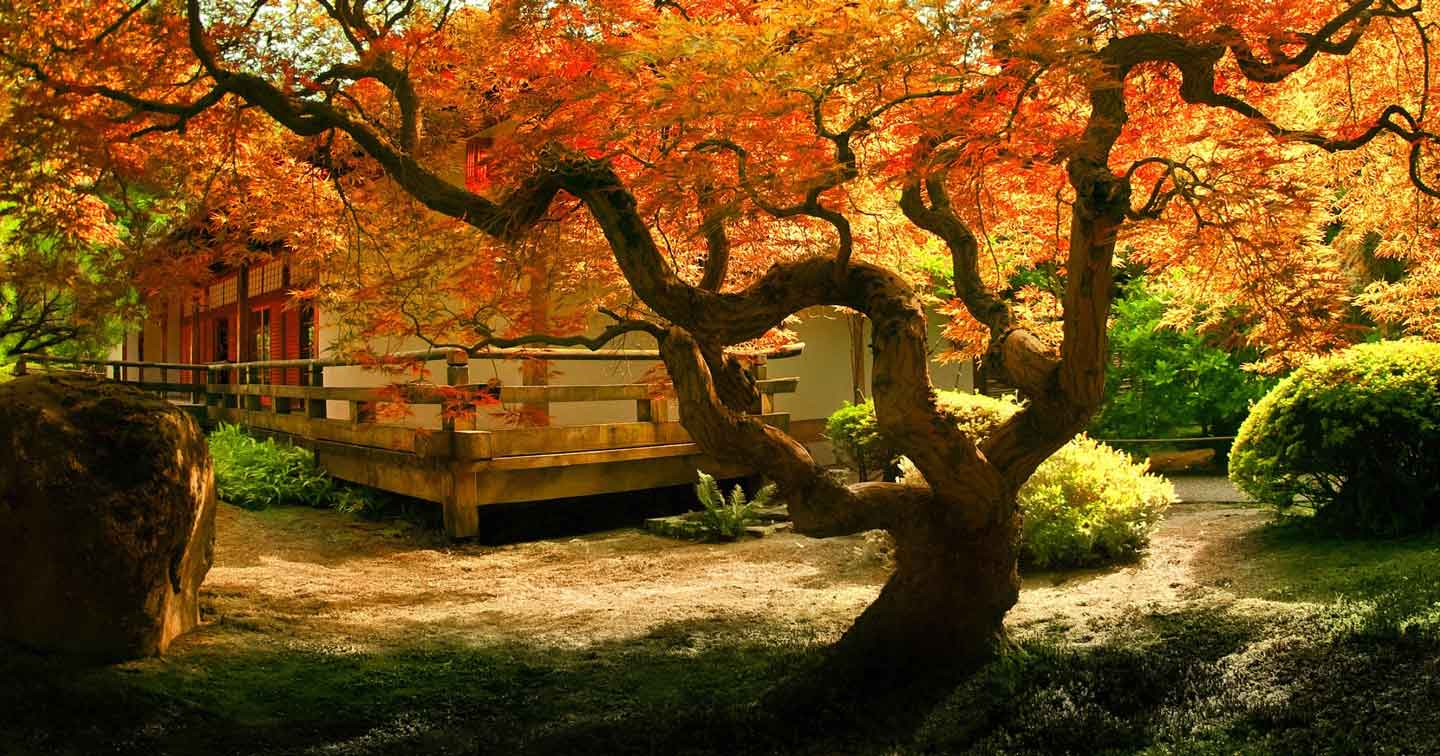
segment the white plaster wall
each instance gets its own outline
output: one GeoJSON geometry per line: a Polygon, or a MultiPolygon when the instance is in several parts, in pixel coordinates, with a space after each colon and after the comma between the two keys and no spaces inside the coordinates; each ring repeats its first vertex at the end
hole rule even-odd
{"type": "MultiPolygon", "coordinates": [[[[367,370],[358,366],[323,368],[323,385],[339,387],[380,387],[396,382],[396,376],[380,371],[367,370]]],[[[339,326],[328,309],[321,306],[318,310],[319,320],[316,336],[317,357],[330,357],[339,335],[339,326]]],[[[431,405],[411,405],[406,408],[407,415],[401,419],[387,418],[385,422],[414,427],[438,428],[440,424],[440,407],[431,405]]],[[[393,339],[375,342],[372,346],[378,353],[386,353],[424,349],[427,345],[417,339],[393,339]]],[[[351,420],[348,401],[327,401],[327,418],[351,420]]],[[[446,363],[442,360],[428,362],[428,381],[441,384],[446,383],[446,363]]]]}
{"type": "MultiPolygon", "coordinates": [[[[133,361],[137,359],[138,333],[134,331],[126,331],[122,338],[121,343],[112,348],[109,359],[133,361]]],[[[138,379],[138,371],[131,368],[122,368],[122,374],[125,380],[133,380],[138,379]]]]}
{"type": "MultiPolygon", "coordinates": [[[[812,308],[801,313],[798,325],[793,329],[805,346],[801,356],[768,362],[768,378],[799,377],[797,393],[776,396],[776,410],[791,413],[791,421],[823,419],[853,397],[848,313],[834,308],[812,308]]],[[[942,363],[932,358],[930,369],[932,382],[937,388],[973,391],[973,364],[968,361],[957,363],[942,363]]],[[[931,314],[929,341],[933,356],[939,354],[944,343],[940,333],[944,317],[931,314]]],[[[865,354],[865,395],[870,396],[870,381],[873,376],[873,361],[869,345],[871,329],[867,320],[864,326],[865,354]]]]}
{"type": "MultiPolygon", "coordinates": [[[[794,330],[806,346],[800,356],[768,361],[767,374],[769,378],[799,377],[797,393],[776,395],[776,411],[791,413],[791,421],[821,421],[853,396],[847,313],[828,307],[803,311],[794,330]]],[[[659,361],[551,361],[550,385],[599,385],[641,382],[649,371],[659,366],[659,361]]],[[[633,401],[551,404],[550,415],[552,425],[579,425],[635,421],[635,407],[633,401]]],[[[497,377],[504,385],[522,385],[520,361],[473,358],[470,362],[470,382],[481,383],[497,377]]],[[[393,382],[393,376],[357,367],[332,367],[324,370],[324,386],[382,386],[393,382]]],[[[938,388],[973,390],[971,363],[943,364],[931,361],[932,380],[938,388]]],[[[439,407],[422,405],[409,407],[410,416],[390,422],[417,427],[439,428],[439,407]]],[[[324,356],[338,336],[338,326],[327,318],[323,307],[317,339],[324,356]]],[[[610,346],[625,349],[655,349],[654,339],[644,334],[631,334],[610,346]]],[[[426,348],[423,341],[399,339],[375,344],[377,351],[406,351],[426,348]]],[[[482,429],[506,428],[505,420],[497,412],[481,415],[476,426],[482,429]]],[[[430,361],[428,381],[443,384],[447,375],[444,361],[430,361]]],[[[348,403],[333,400],[326,406],[329,418],[349,419],[348,403]]],[[[939,352],[941,317],[931,316],[931,349],[939,352]]],[[[873,374],[868,342],[870,330],[867,321],[865,329],[866,396],[870,390],[868,379],[873,374]]],[[[669,417],[678,418],[678,410],[671,399],[669,417]]],[[[816,449],[823,456],[829,452],[816,449]]]]}
{"type": "Polygon", "coordinates": [[[932,384],[938,389],[974,392],[974,360],[942,363],[934,358],[944,349],[946,343],[942,335],[942,329],[946,320],[944,316],[934,312],[928,313],[929,326],[928,341],[932,356],[929,366],[932,384]]]}
{"type": "MultiPolygon", "coordinates": [[[[776,395],[776,411],[791,413],[791,421],[825,418],[844,402],[853,399],[848,313],[826,307],[807,310],[801,313],[799,323],[792,329],[805,346],[800,356],[767,362],[767,378],[798,377],[800,382],[795,393],[776,395]]],[[[867,350],[865,358],[867,377],[870,372],[870,357],[867,350]]]]}

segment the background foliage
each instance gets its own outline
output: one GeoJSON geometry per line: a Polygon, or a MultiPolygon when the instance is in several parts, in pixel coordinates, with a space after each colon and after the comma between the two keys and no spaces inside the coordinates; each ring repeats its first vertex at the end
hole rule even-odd
{"type": "Polygon", "coordinates": [[[259,440],[247,434],[237,425],[223,423],[207,437],[214,462],[218,495],[224,501],[249,509],[261,509],[284,504],[296,504],[315,507],[331,507],[344,512],[377,513],[384,503],[377,492],[341,483],[331,478],[316,462],[312,453],[306,449],[276,442],[272,439],[259,440]]]}
{"type": "Polygon", "coordinates": [[[824,432],[838,460],[843,464],[856,472],[861,480],[868,480],[872,474],[889,466],[897,455],[884,441],[880,433],[874,411],[873,400],[868,399],[858,404],[847,401],[827,418],[824,432]]]}
{"type": "Polygon", "coordinates": [[[1090,427],[1090,432],[1102,437],[1135,438],[1164,438],[1194,434],[1208,436],[1233,435],[1248,414],[1250,405],[1264,395],[1276,380],[1245,370],[1242,366],[1258,356],[1252,349],[1225,350],[1195,330],[1167,325],[1167,301],[1143,278],[1131,280],[1113,306],[1109,330],[1111,358],[1106,377],[1106,400],[1090,427]]]}

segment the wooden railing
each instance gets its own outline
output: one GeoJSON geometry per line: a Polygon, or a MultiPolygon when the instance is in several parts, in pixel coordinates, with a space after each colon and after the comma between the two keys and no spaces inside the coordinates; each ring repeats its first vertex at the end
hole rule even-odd
{"type": "MultiPolygon", "coordinates": [[[[560,385],[499,385],[471,380],[470,359],[621,360],[659,361],[654,350],[593,351],[549,350],[428,350],[391,355],[398,360],[429,361],[445,359],[444,383],[417,382],[380,386],[324,386],[324,368],[372,366],[345,359],[275,360],[201,365],[137,361],[79,360],[25,354],[16,365],[19,374],[33,366],[78,365],[123,382],[128,370],[139,369],[138,380],[124,382],[167,395],[188,394],[210,421],[235,422],[262,434],[278,436],[314,449],[319,460],[336,477],[442,503],[447,531],[454,537],[473,535],[477,526],[476,507],[488,503],[537,500],[673,485],[690,479],[704,455],[679,423],[669,417],[668,400],[652,384],[560,385]],[[634,402],[633,420],[578,425],[479,429],[476,420],[486,408],[472,405],[481,395],[504,404],[542,405],[589,402],[634,402]],[[439,427],[419,428],[379,422],[365,407],[388,402],[443,406],[439,427]],[[275,370],[299,370],[300,385],[266,381],[275,370]],[[348,418],[329,418],[329,402],[348,403],[348,418]],[[171,381],[172,371],[188,371],[189,380],[171,381]],[[146,380],[148,373],[159,372],[160,381],[146,380]]],[[[798,355],[804,345],[796,345],[755,358],[753,368],[761,400],[749,411],[766,423],[788,428],[788,415],[775,412],[774,396],[796,391],[797,378],[766,379],[766,361],[798,355]]]]}
{"type": "Polygon", "coordinates": [[[204,390],[204,382],[200,379],[204,374],[205,366],[196,364],[143,361],[83,359],[32,354],[18,355],[14,373],[18,376],[26,374],[32,364],[50,369],[55,366],[68,365],[87,368],[86,372],[135,385],[144,390],[165,393],[191,394],[197,403],[204,390]],[[145,370],[159,370],[161,377],[159,381],[145,381],[145,370]],[[171,372],[190,373],[190,380],[171,381],[171,372]],[[139,378],[133,381],[127,380],[124,374],[126,370],[139,370],[139,378]]]}
{"type": "MultiPolygon", "coordinates": [[[[471,359],[538,359],[550,361],[659,361],[655,350],[610,350],[606,351],[543,349],[438,350],[431,349],[392,353],[385,358],[391,362],[424,362],[446,360],[445,383],[413,382],[379,386],[324,386],[324,368],[377,366],[351,358],[317,358],[195,364],[146,361],[82,359],[29,354],[18,356],[15,374],[24,375],[33,364],[53,369],[57,366],[74,366],[146,390],[168,395],[188,395],[194,403],[222,410],[240,410],[284,415],[297,414],[316,420],[329,420],[328,402],[345,402],[348,406],[348,421],[354,425],[376,424],[370,408],[381,403],[403,403],[415,405],[452,405],[450,412],[442,411],[440,431],[473,430],[474,398],[485,396],[504,405],[624,401],[634,401],[636,422],[668,422],[667,402],[651,384],[561,385],[500,385],[470,381],[471,359]],[[274,371],[299,371],[299,384],[271,381],[274,371]],[[128,379],[126,372],[137,371],[136,380],[128,379]],[[158,370],[159,381],[146,379],[158,370]]],[[[795,392],[798,378],[764,379],[766,361],[797,356],[805,345],[793,344],[753,358],[761,402],[750,410],[756,414],[773,414],[775,394],[795,392]]]]}

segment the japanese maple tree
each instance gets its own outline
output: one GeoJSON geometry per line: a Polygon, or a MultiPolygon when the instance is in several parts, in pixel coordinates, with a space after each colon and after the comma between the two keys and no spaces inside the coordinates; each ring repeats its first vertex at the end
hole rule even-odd
{"type": "Polygon", "coordinates": [[[624,279],[623,291],[603,298],[612,321],[598,334],[492,333],[483,319],[396,309],[377,297],[378,319],[470,346],[557,343],[598,347],[627,332],[656,338],[689,432],[712,456],[756,469],[778,483],[799,532],[821,538],[883,527],[896,537],[896,572],[837,646],[833,671],[953,674],[986,660],[1007,643],[1003,619],[1018,598],[1016,491],[1041,462],[1083,428],[1102,401],[1115,254],[1152,268],[1184,268],[1194,302],[1222,298],[1246,309],[1274,360],[1343,342],[1345,283],[1321,229],[1343,216],[1346,229],[1383,234],[1382,253],[1415,261],[1410,280],[1368,294],[1381,311],[1402,300],[1428,309],[1415,328],[1434,330],[1435,135],[1426,125],[1434,88],[1428,53],[1434,18],[1420,6],[1382,0],[1076,2],[883,0],[577,0],[462,3],[416,0],[188,0],[184,2],[7,2],[3,52],[35,108],[103,114],[108,142],[143,151],[147,139],[185,142],[187,128],[219,112],[258,113],[354,165],[318,162],[322,172],[370,172],[354,208],[424,207],[417,221],[471,245],[435,245],[416,254],[462,271],[463,288],[484,293],[525,245],[550,239],[545,265],[581,258],[591,284],[624,279]],[[875,413],[884,432],[917,466],[929,486],[835,482],[794,439],[745,415],[756,389],[729,348],[767,335],[793,313],[821,304],[852,309],[873,323],[875,413]],[[955,296],[952,338],[977,350],[1026,398],[1025,408],[983,441],[966,436],[938,406],[929,380],[925,314],[907,269],[916,250],[949,255],[955,296]],[[1040,266],[1055,272],[1060,285],[1007,293],[1011,273],[1040,266]]]}

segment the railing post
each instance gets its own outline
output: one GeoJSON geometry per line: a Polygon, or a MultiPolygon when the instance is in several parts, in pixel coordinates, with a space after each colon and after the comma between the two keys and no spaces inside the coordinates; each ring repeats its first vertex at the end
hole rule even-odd
{"type": "MultiPolygon", "coordinates": [[[[470,460],[455,460],[457,446],[454,431],[458,429],[474,429],[477,424],[473,415],[458,421],[453,417],[444,419],[442,406],[442,427],[449,432],[451,460],[449,471],[448,490],[442,505],[442,518],[447,535],[453,539],[474,537],[479,533],[479,506],[477,473],[472,469],[470,460]]],[[[446,359],[446,384],[453,387],[470,385],[469,362],[471,357],[467,351],[457,349],[448,353],[446,359]]],[[[467,401],[466,410],[473,413],[476,407],[467,401]]]]}
{"type": "Polygon", "coordinates": [[[224,409],[223,404],[224,399],[222,394],[210,392],[210,384],[220,384],[220,379],[218,370],[207,365],[199,372],[205,383],[203,387],[206,410],[206,415],[213,425],[219,420],[224,409]]]}
{"type": "MultiPolygon", "coordinates": [[[[326,400],[310,398],[306,400],[307,416],[314,419],[325,419],[327,415],[326,400]]],[[[323,366],[313,365],[308,368],[308,386],[316,388],[323,386],[323,366]]]]}
{"type": "MultiPolygon", "coordinates": [[[[446,364],[446,386],[465,386],[470,384],[469,367],[469,353],[463,350],[455,350],[447,353],[446,364]]],[[[475,426],[475,419],[470,417],[457,421],[455,417],[445,417],[442,403],[442,429],[448,432],[453,432],[457,430],[473,430],[475,426]]],[[[474,406],[468,406],[464,408],[473,412],[474,406]]]]}
{"type": "MultiPolygon", "coordinates": [[[[759,392],[759,400],[750,409],[751,414],[765,414],[773,412],[773,396],[763,392],[759,392]]],[[[767,375],[766,361],[764,356],[757,356],[754,363],[749,369],[752,378],[757,381],[766,379],[767,375]]]]}
{"type": "Polygon", "coordinates": [[[123,382],[123,367],[118,364],[111,366],[112,372],[112,379],[117,382],[123,382]]]}
{"type": "Polygon", "coordinates": [[[241,368],[241,370],[246,387],[246,392],[244,396],[244,408],[249,411],[260,411],[262,408],[260,395],[257,393],[249,393],[253,390],[257,390],[259,385],[257,380],[258,374],[256,370],[252,367],[241,368]]]}
{"type": "Polygon", "coordinates": [[[642,422],[662,423],[668,421],[668,401],[662,397],[654,397],[636,401],[636,411],[637,421],[642,422]]]}
{"type": "Polygon", "coordinates": [[[18,356],[13,374],[17,377],[27,375],[27,370],[26,359],[24,353],[18,356]]]}

